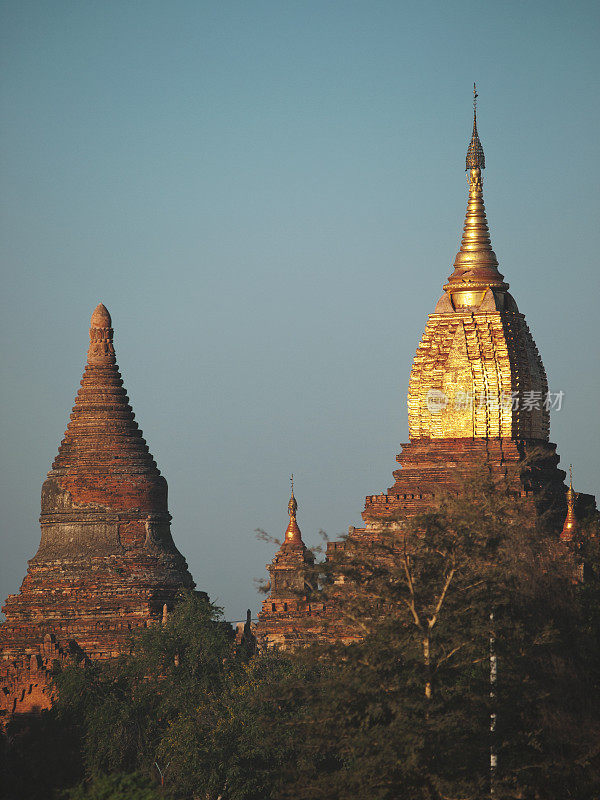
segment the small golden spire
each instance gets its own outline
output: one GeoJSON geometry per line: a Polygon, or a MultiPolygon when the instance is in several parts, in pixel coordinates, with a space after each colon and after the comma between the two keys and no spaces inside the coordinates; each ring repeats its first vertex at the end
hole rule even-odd
{"type": "Polygon", "coordinates": [[[466,169],[469,173],[469,195],[462,239],[460,249],[454,261],[454,270],[444,288],[455,299],[455,305],[478,305],[488,287],[504,291],[508,287],[498,269],[497,257],[492,249],[482,190],[483,181],[481,172],[485,167],[485,156],[479,137],[477,128],[476,105],[478,95],[474,83],[473,96],[474,109],[472,137],[466,154],[466,169]]]}
{"type": "Polygon", "coordinates": [[[560,537],[562,541],[569,542],[574,539],[577,531],[577,522],[575,514],[575,506],[578,495],[573,489],[572,474],[572,466],[571,464],[569,469],[570,475],[570,484],[566,493],[567,503],[567,513],[562,531],[560,537]]]}
{"type": "Polygon", "coordinates": [[[301,533],[296,520],[296,516],[298,504],[294,495],[294,490],[293,473],[290,478],[291,484],[291,495],[288,504],[288,511],[290,519],[288,526],[285,533],[285,543],[303,544],[302,543],[301,533]]]}
{"type": "Polygon", "coordinates": [[[288,505],[288,510],[290,517],[294,516],[295,517],[297,509],[297,502],[294,495],[294,477],[292,473],[290,478],[291,486],[291,496],[288,505]]]}

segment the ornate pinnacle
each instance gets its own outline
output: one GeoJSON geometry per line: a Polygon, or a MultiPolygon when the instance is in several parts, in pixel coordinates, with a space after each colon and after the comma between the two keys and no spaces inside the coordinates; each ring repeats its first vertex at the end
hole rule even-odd
{"type": "Polygon", "coordinates": [[[474,83],[474,109],[473,132],[466,159],[466,168],[469,172],[469,195],[461,245],[454,262],[454,270],[444,288],[452,294],[455,307],[479,305],[487,287],[504,291],[508,287],[498,269],[498,262],[492,247],[483,198],[481,169],[485,168],[485,158],[477,130],[476,109],[477,91],[474,83]]]}
{"type": "Polygon", "coordinates": [[[472,137],[467,151],[466,160],[466,170],[475,169],[485,169],[485,155],[478,134],[477,128],[476,107],[478,95],[476,89],[476,85],[474,82],[473,95],[473,106],[474,112],[472,137]]]}
{"type": "Polygon", "coordinates": [[[562,541],[570,542],[574,539],[577,527],[577,522],[575,514],[575,505],[578,495],[573,489],[572,474],[572,464],[569,468],[570,478],[570,484],[566,493],[567,503],[567,513],[562,531],[560,537],[562,541]]]}
{"type": "Polygon", "coordinates": [[[115,364],[115,355],[113,343],[113,333],[111,317],[108,311],[101,302],[93,311],[90,322],[90,345],[88,351],[88,364],[96,366],[105,366],[115,364]]]}
{"type": "Polygon", "coordinates": [[[290,499],[288,503],[288,511],[290,518],[295,518],[297,510],[297,503],[296,499],[294,495],[294,479],[292,474],[290,478],[291,484],[291,494],[290,499]]]}
{"type": "Polygon", "coordinates": [[[290,478],[291,484],[291,495],[288,504],[288,511],[290,519],[285,535],[285,543],[303,544],[302,543],[301,533],[296,521],[297,503],[294,493],[293,478],[293,473],[290,478]]]}

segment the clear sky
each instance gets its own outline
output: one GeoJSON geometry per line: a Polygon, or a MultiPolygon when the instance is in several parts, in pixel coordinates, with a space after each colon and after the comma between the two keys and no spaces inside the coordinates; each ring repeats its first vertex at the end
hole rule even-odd
{"type": "Polygon", "coordinates": [[[90,313],[101,300],[112,313],[118,362],[143,433],[169,485],[174,537],[198,584],[236,620],[260,603],[253,579],[263,577],[274,548],[254,537],[256,527],[280,536],[286,528],[290,472],[295,472],[300,525],[307,543],[315,544],[321,527],[332,537],[359,523],[365,495],[388,488],[400,444],[407,439],[406,391],[413,354],[457,252],[468,194],[463,162],[471,131],[472,83],[479,83],[479,129],[487,160],[484,189],[493,247],[543,357],[552,391],[565,391],[563,409],[553,415],[551,439],[558,444],[563,468],[573,461],[577,490],[600,491],[598,337],[600,7],[597,2],[523,0],[516,2],[218,0],[14,1],[1,3],[2,474],[1,597],[16,591],[39,542],[39,491],[64,432],[85,361],[90,313]]]}

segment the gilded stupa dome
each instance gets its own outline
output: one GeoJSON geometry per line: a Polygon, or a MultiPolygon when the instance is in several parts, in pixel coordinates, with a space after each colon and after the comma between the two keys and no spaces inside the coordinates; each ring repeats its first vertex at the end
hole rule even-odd
{"type": "Polygon", "coordinates": [[[492,248],[482,191],[485,157],[477,129],[476,112],[474,108],[473,132],[466,159],[469,184],[469,194],[461,245],[443,294],[428,322],[414,359],[409,385],[408,410],[410,439],[493,438],[531,439],[549,441],[548,385],[543,364],[524,317],[519,311],[498,268],[498,260],[492,248]]]}

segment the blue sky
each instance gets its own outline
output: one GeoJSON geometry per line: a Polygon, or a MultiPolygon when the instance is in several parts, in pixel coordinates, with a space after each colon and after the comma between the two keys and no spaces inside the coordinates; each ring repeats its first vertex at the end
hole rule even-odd
{"type": "Polygon", "coordinates": [[[18,2],[1,3],[1,196],[3,473],[0,596],[16,591],[39,542],[39,490],[63,435],[85,360],[89,315],[100,300],[111,310],[118,361],[144,437],[169,483],[174,536],[197,581],[235,620],[260,602],[252,579],[263,577],[274,550],[253,536],[259,526],[278,536],[285,530],[290,471],[296,474],[300,526],[309,545],[317,542],[320,527],[333,537],[359,522],[364,496],[391,486],[396,452],[407,437],[406,394],[411,362],[428,314],[433,310],[458,248],[466,203],[464,156],[470,135],[472,82],[479,82],[479,130],[486,154],[485,197],[494,249],[543,357],[552,391],[565,391],[564,407],[551,420],[563,467],[573,461],[577,489],[597,492],[600,455],[598,404],[599,103],[599,4],[590,2],[232,2],[126,2],[18,2]]]}

